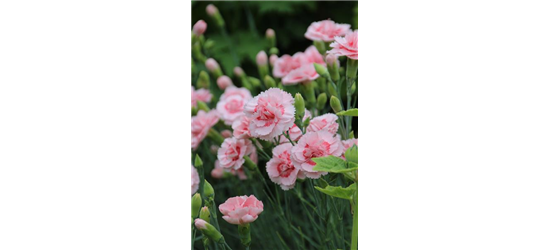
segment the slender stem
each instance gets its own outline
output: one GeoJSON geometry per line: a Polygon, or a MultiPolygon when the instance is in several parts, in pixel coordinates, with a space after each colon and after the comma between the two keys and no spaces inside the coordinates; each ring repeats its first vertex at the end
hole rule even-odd
{"type": "Polygon", "coordinates": [[[270,160],[272,158],[261,148],[263,147],[258,146],[259,142],[255,141],[257,140],[252,138],[251,139],[254,145],[263,157],[265,157],[266,160],[270,160]]]}
{"type": "Polygon", "coordinates": [[[354,198],[352,206],[353,206],[353,222],[352,237],[351,250],[357,250],[358,248],[358,191],[354,194],[353,198],[354,198]]]}
{"type": "Polygon", "coordinates": [[[196,231],[198,230],[193,227],[195,226],[191,226],[192,228],[193,233],[192,234],[192,243],[191,241],[192,245],[192,249],[194,249],[194,243],[196,236],[196,231]]]}
{"type": "Polygon", "coordinates": [[[295,144],[291,139],[289,135],[289,132],[286,132],[282,134],[289,140],[289,142],[293,145],[291,146],[295,146],[295,144]]]}

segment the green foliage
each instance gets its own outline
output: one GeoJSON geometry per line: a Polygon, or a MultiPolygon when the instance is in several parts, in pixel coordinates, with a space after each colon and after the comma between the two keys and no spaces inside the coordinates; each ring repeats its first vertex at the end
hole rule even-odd
{"type": "Polygon", "coordinates": [[[242,61],[250,61],[254,62],[256,56],[259,51],[265,49],[267,46],[267,41],[263,37],[259,37],[255,32],[245,31],[238,30],[231,34],[228,40],[221,34],[210,35],[209,38],[217,44],[210,50],[210,54],[215,56],[214,58],[222,65],[223,71],[231,75],[234,67],[239,66],[233,59],[229,45],[233,44],[237,56],[242,61]]]}
{"type": "Polygon", "coordinates": [[[316,10],[316,5],[314,2],[308,1],[305,2],[301,1],[286,2],[274,1],[272,2],[266,1],[264,2],[253,2],[253,5],[257,5],[259,14],[273,13],[282,14],[293,14],[300,10],[304,8],[311,10],[316,10]]]}
{"type": "Polygon", "coordinates": [[[358,116],[358,110],[356,107],[355,109],[351,109],[343,111],[338,112],[337,115],[342,116],[358,116]]]}
{"type": "Polygon", "coordinates": [[[353,196],[356,191],[357,187],[357,183],[354,183],[349,186],[345,188],[337,186],[336,187],[332,186],[328,186],[324,188],[318,187],[314,188],[328,195],[339,198],[343,199],[352,200],[353,196]]]}
{"type": "Polygon", "coordinates": [[[326,172],[337,173],[351,172],[352,171],[357,170],[357,168],[349,168],[348,164],[346,164],[346,161],[338,157],[333,156],[329,155],[331,156],[320,157],[311,159],[317,164],[313,167],[313,170],[326,172]]]}
{"type": "Polygon", "coordinates": [[[348,148],[344,154],[347,161],[355,163],[358,163],[358,146],[354,145],[353,146],[348,148]]]}

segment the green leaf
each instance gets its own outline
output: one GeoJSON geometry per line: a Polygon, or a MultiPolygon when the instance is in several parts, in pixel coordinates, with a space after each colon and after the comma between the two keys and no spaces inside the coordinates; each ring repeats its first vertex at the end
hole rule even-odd
{"type": "Polygon", "coordinates": [[[349,187],[344,188],[339,186],[328,186],[325,188],[323,188],[316,186],[314,188],[328,195],[335,197],[344,199],[351,200],[353,196],[356,191],[356,183],[352,183],[349,187]]]}
{"type": "Polygon", "coordinates": [[[358,114],[358,109],[356,108],[354,109],[350,109],[345,111],[341,111],[336,114],[336,115],[341,116],[356,116],[357,118],[358,114]]]}
{"type": "Polygon", "coordinates": [[[342,159],[338,157],[333,156],[329,155],[331,156],[320,157],[311,159],[317,164],[313,167],[313,170],[318,171],[330,172],[335,173],[341,173],[346,172],[353,171],[358,169],[358,166],[354,168],[348,168],[346,162],[342,159]]]}

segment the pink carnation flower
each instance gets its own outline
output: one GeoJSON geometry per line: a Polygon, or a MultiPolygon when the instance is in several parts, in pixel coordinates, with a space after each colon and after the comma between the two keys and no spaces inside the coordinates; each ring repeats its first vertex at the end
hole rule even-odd
{"type": "Polygon", "coordinates": [[[236,225],[248,224],[256,220],[258,216],[263,210],[263,203],[257,199],[254,195],[248,196],[239,196],[230,198],[224,203],[219,206],[219,210],[223,215],[223,219],[227,221],[228,223],[236,225]]]}
{"type": "MultiPolygon", "coordinates": [[[[303,134],[302,132],[296,124],[294,124],[288,131],[290,139],[294,142],[297,142],[299,139],[303,134]]],[[[288,143],[290,141],[283,135],[279,135],[278,138],[280,144],[284,143],[288,143]]],[[[274,137],[271,141],[270,139],[271,142],[275,142],[275,141],[274,137]]]]}
{"type": "Polygon", "coordinates": [[[354,138],[354,139],[343,140],[342,143],[344,149],[343,152],[347,151],[346,150],[354,145],[357,145],[358,147],[358,138],[354,138]]]}
{"type": "Polygon", "coordinates": [[[195,194],[199,188],[200,178],[196,169],[194,166],[191,166],[191,192],[192,190],[191,196],[195,194]]]}
{"type": "Polygon", "coordinates": [[[295,120],[294,115],[295,114],[294,99],[290,94],[278,88],[270,88],[252,99],[245,105],[244,110],[245,115],[249,118],[249,130],[252,137],[256,137],[265,140],[269,140],[281,134],[289,129],[293,126],[295,120]]]}
{"type": "Polygon", "coordinates": [[[275,183],[279,184],[283,190],[288,190],[293,188],[300,172],[300,170],[294,166],[291,160],[291,150],[293,146],[289,143],[277,145],[272,151],[274,157],[266,163],[266,170],[271,180],[275,183]]]}
{"type": "Polygon", "coordinates": [[[224,121],[226,125],[232,125],[234,121],[238,119],[244,115],[243,110],[245,105],[247,101],[239,95],[231,95],[231,96],[221,99],[217,104],[216,108],[218,111],[222,120],[224,121]]]}
{"type": "Polygon", "coordinates": [[[192,117],[191,126],[191,145],[194,151],[196,150],[200,143],[206,136],[210,129],[217,123],[219,119],[218,114],[216,110],[212,110],[206,113],[205,111],[199,110],[196,116],[192,117]]]}
{"type": "Polygon", "coordinates": [[[294,85],[298,83],[305,82],[309,82],[314,80],[318,78],[319,76],[315,69],[313,64],[309,64],[292,71],[282,79],[282,84],[285,85],[294,85]]]}
{"type": "Polygon", "coordinates": [[[351,32],[345,35],[345,37],[335,37],[335,41],[329,45],[334,48],[326,53],[337,55],[335,56],[346,56],[351,59],[358,60],[358,30],[353,31],[355,32],[351,32]]]}
{"type": "Polygon", "coordinates": [[[308,28],[305,34],[305,37],[310,40],[316,41],[320,41],[329,42],[334,41],[334,36],[342,36],[346,34],[349,30],[351,26],[348,24],[338,24],[331,20],[325,20],[323,21],[313,22],[308,28]]]}
{"type": "Polygon", "coordinates": [[[251,156],[255,152],[255,148],[252,144],[250,140],[246,139],[238,139],[233,137],[231,138],[226,138],[219,149],[217,154],[220,166],[224,168],[229,168],[237,170],[241,168],[245,161],[244,156],[251,156]]]}
{"type": "Polygon", "coordinates": [[[301,65],[303,65],[315,63],[320,64],[325,66],[326,64],[322,56],[319,52],[315,46],[309,46],[305,51],[304,53],[299,56],[299,60],[301,60],[301,65]]]}
{"type": "Polygon", "coordinates": [[[344,153],[350,148],[354,145],[358,146],[358,140],[356,137],[355,139],[351,139],[345,140],[342,141],[343,149],[342,156],[341,156],[344,160],[345,158],[345,157],[344,153]]]}
{"type": "Polygon", "coordinates": [[[224,93],[220,96],[220,100],[224,100],[230,97],[230,96],[237,95],[241,97],[246,101],[247,101],[253,98],[249,90],[245,88],[240,88],[233,86],[228,86],[230,87],[226,88],[224,93]]]}
{"type": "Polygon", "coordinates": [[[306,131],[309,132],[314,132],[324,130],[329,132],[333,134],[336,134],[339,127],[338,123],[337,122],[338,117],[334,114],[329,113],[321,116],[316,117],[311,120],[308,126],[306,131]]]}
{"type": "Polygon", "coordinates": [[[273,71],[273,76],[277,77],[278,78],[282,78],[288,74],[293,70],[299,67],[299,62],[296,62],[292,56],[288,55],[283,55],[274,62],[273,71]]]}
{"type": "Polygon", "coordinates": [[[225,138],[233,137],[232,136],[232,132],[230,130],[226,129],[222,131],[221,130],[221,135],[225,138]]]}
{"type": "Polygon", "coordinates": [[[328,155],[341,156],[343,149],[339,135],[334,136],[332,133],[325,131],[320,131],[316,132],[307,132],[292,149],[292,154],[291,158],[294,166],[304,172],[307,177],[315,179],[319,178],[321,175],[328,174],[325,172],[314,171],[313,168],[316,164],[312,159],[313,158],[326,156],[328,155]]]}
{"type": "Polygon", "coordinates": [[[212,98],[212,94],[206,89],[201,89],[203,88],[196,90],[192,85],[191,88],[191,101],[192,107],[196,107],[197,105],[197,101],[201,101],[207,103],[209,103],[210,102],[212,98]]]}
{"type": "Polygon", "coordinates": [[[251,135],[249,129],[249,118],[246,116],[242,116],[241,118],[234,121],[232,125],[233,132],[233,136],[238,139],[247,139],[251,137],[251,135]]]}
{"type": "Polygon", "coordinates": [[[279,58],[274,62],[273,71],[273,76],[279,78],[283,78],[289,74],[293,71],[310,64],[315,63],[326,65],[322,57],[322,56],[314,46],[310,46],[305,52],[296,52],[293,56],[285,55],[279,58]]]}

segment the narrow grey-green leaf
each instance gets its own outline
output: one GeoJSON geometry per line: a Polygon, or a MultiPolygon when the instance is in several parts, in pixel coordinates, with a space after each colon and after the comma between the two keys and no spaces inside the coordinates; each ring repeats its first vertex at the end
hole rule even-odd
{"type": "Polygon", "coordinates": [[[358,109],[356,108],[352,109],[351,109],[343,111],[338,112],[336,115],[343,116],[358,116],[358,109]]]}

